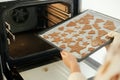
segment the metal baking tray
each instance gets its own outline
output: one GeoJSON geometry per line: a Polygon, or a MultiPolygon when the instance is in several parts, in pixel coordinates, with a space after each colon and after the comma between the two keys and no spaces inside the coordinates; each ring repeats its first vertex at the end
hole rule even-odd
{"type": "Polygon", "coordinates": [[[63,23],[59,24],[53,28],[47,31],[42,34],[40,34],[40,38],[41,37],[51,44],[52,44],[61,49],[62,50],[63,47],[66,51],[70,52],[78,58],[79,60],[80,61],[97,51],[99,49],[108,44],[112,41],[112,39],[108,39],[106,38],[106,34],[110,32],[111,31],[117,31],[120,27],[120,20],[114,18],[103,14],[92,10],[87,10],[81,14],[78,15],[68,20],[63,23]],[[97,45],[98,46],[94,46],[91,44],[95,44],[93,42],[97,37],[101,39],[102,41],[102,43],[97,45]],[[109,22],[113,23],[114,29],[111,30],[103,27],[103,25],[104,27],[106,23],[107,25],[107,21],[109,26],[110,25],[112,24],[109,24],[109,22]],[[84,23],[83,23],[79,20],[83,18],[87,15],[91,15],[89,17],[88,23],[87,21],[84,23]],[[84,30],[83,31],[83,27],[86,25],[90,25],[91,27],[90,29],[84,30]],[[102,33],[97,31],[100,30],[104,30],[106,33],[102,35],[100,34],[102,33]],[[95,29],[94,24],[98,24],[99,28],[96,28],[95,29]],[[95,33],[89,34],[89,33],[92,29],[93,31],[94,29],[95,33]],[[104,20],[100,22],[96,22],[97,19],[104,20]],[[79,50],[76,50],[76,49],[80,49],[82,49],[78,51],[79,50]],[[92,36],[88,38],[87,36],[92,36]],[[76,48],[73,50],[71,49],[76,48]],[[78,40],[79,38],[79,42],[78,40]],[[71,23],[72,22],[74,23],[71,23]],[[83,40],[80,40],[81,39],[83,40]],[[61,47],[62,45],[62,48],[61,47]]]}

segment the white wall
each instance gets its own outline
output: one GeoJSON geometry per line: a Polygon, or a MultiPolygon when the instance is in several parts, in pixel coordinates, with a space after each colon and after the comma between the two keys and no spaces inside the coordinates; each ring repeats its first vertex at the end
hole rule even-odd
{"type": "Polygon", "coordinates": [[[0,0],[0,2],[12,1],[15,1],[13,0],[0,0]]]}
{"type": "Polygon", "coordinates": [[[82,11],[88,9],[90,9],[103,13],[116,18],[120,19],[120,0],[82,0],[82,11]]]}

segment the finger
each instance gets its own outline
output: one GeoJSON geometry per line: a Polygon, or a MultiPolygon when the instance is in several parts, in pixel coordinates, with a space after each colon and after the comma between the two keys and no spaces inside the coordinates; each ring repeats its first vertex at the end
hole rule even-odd
{"type": "Polygon", "coordinates": [[[62,60],[64,60],[65,56],[64,56],[63,52],[60,52],[62,60]]]}
{"type": "Polygon", "coordinates": [[[61,56],[63,56],[63,51],[60,52],[61,56]]]}
{"type": "Polygon", "coordinates": [[[117,32],[111,31],[113,32],[108,33],[108,35],[109,37],[114,38],[112,45],[113,44],[117,44],[120,39],[120,34],[117,32]]]}
{"type": "Polygon", "coordinates": [[[120,33],[112,31],[106,35],[112,38],[116,38],[120,37],[120,33]]]}
{"type": "Polygon", "coordinates": [[[106,45],[105,47],[107,51],[108,51],[108,50],[110,46],[111,45],[106,45]]]}
{"type": "Polygon", "coordinates": [[[114,33],[113,31],[112,31],[108,33],[107,36],[112,37],[114,37],[110,35],[114,33]]]}
{"type": "Polygon", "coordinates": [[[112,44],[117,47],[120,45],[120,34],[118,35],[117,33],[114,37],[112,44]]]}
{"type": "Polygon", "coordinates": [[[64,51],[61,52],[62,57],[64,57],[68,55],[68,52],[64,51]]]}

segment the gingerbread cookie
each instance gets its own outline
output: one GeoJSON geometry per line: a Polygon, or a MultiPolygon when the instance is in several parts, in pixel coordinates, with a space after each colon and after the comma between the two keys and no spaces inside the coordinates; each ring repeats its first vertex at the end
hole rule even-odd
{"type": "Polygon", "coordinates": [[[70,34],[75,31],[72,29],[68,29],[64,32],[66,32],[70,34]]]}
{"type": "Polygon", "coordinates": [[[79,34],[74,34],[73,37],[77,37],[81,35],[79,34]]]}
{"type": "Polygon", "coordinates": [[[74,42],[72,38],[64,38],[63,43],[67,43],[68,44],[74,42]]]}
{"type": "Polygon", "coordinates": [[[85,47],[89,45],[89,43],[87,42],[83,42],[83,44],[85,47]]]}
{"type": "Polygon", "coordinates": [[[68,27],[72,27],[76,26],[76,23],[72,21],[70,22],[65,26],[68,27]]]}
{"type": "Polygon", "coordinates": [[[95,34],[95,31],[93,30],[91,30],[87,33],[90,34],[95,34]]]}
{"type": "Polygon", "coordinates": [[[84,38],[78,38],[75,40],[80,41],[84,40],[82,39],[84,38]]]}
{"type": "Polygon", "coordinates": [[[48,39],[50,37],[46,35],[42,36],[46,39],[48,39]]]}
{"type": "Polygon", "coordinates": [[[61,41],[61,38],[59,37],[55,37],[53,41],[53,42],[57,42],[56,43],[61,41]]]}
{"type": "Polygon", "coordinates": [[[76,25],[75,28],[79,28],[80,30],[81,26],[79,25],[80,26],[76,25]]]}
{"type": "Polygon", "coordinates": [[[109,20],[108,19],[104,25],[113,25],[115,24],[111,21],[109,20]]]}
{"type": "Polygon", "coordinates": [[[82,30],[78,32],[80,33],[78,34],[84,34],[86,32],[82,30]]]}
{"type": "Polygon", "coordinates": [[[77,22],[81,24],[89,24],[90,23],[88,19],[82,18],[80,18],[77,22]]]}
{"type": "Polygon", "coordinates": [[[115,30],[116,27],[115,26],[113,22],[108,20],[107,20],[103,27],[109,30],[115,30]]]}
{"type": "Polygon", "coordinates": [[[94,47],[102,45],[104,42],[100,37],[101,36],[97,37],[93,40],[91,42],[92,46],[94,47]]]}
{"type": "Polygon", "coordinates": [[[71,51],[71,52],[75,52],[80,53],[81,50],[85,48],[85,47],[79,45],[79,43],[78,41],[75,45],[71,46],[70,45],[71,51]]]}
{"type": "Polygon", "coordinates": [[[94,19],[94,16],[90,14],[86,14],[84,17],[84,18],[89,19],[94,19]]]}
{"type": "Polygon", "coordinates": [[[88,39],[92,39],[92,36],[87,36],[86,38],[88,39]]]}
{"type": "Polygon", "coordinates": [[[95,23],[94,25],[93,23],[93,27],[97,29],[100,29],[99,25],[95,23]]]}
{"type": "Polygon", "coordinates": [[[87,25],[83,26],[82,30],[88,30],[92,28],[91,25],[87,25]]]}
{"type": "Polygon", "coordinates": [[[104,30],[98,30],[98,34],[100,37],[106,35],[108,33],[104,30]]]}
{"type": "Polygon", "coordinates": [[[59,48],[65,49],[66,47],[64,44],[59,46],[61,47],[59,48]]]}
{"type": "Polygon", "coordinates": [[[94,47],[99,46],[99,42],[102,40],[98,37],[95,38],[95,39],[91,41],[92,46],[94,47]]]}
{"type": "Polygon", "coordinates": [[[89,50],[88,51],[92,52],[93,50],[94,52],[95,48],[91,47],[87,49],[89,50]]]}
{"type": "Polygon", "coordinates": [[[55,32],[53,33],[48,35],[52,37],[57,37],[59,33],[57,32],[55,32]]]}
{"type": "Polygon", "coordinates": [[[62,31],[63,29],[64,31],[64,27],[63,26],[58,28],[58,29],[62,31]]]}
{"type": "Polygon", "coordinates": [[[96,19],[95,24],[104,22],[104,20],[102,19],[96,19]]]}
{"type": "Polygon", "coordinates": [[[66,37],[68,35],[66,33],[62,33],[61,35],[62,37],[66,37]]]}
{"type": "Polygon", "coordinates": [[[87,56],[87,53],[82,53],[81,56],[83,58],[87,56]]]}

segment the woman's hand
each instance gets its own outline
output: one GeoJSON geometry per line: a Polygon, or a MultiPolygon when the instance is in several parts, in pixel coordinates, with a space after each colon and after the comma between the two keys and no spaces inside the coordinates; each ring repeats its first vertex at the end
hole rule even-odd
{"type": "Polygon", "coordinates": [[[107,35],[109,36],[107,37],[114,38],[112,43],[111,44],[107,46],[107,53],[106,60],[110,60],[116,55],[120,55],[120,33],[115,32],[111,32],[107,35]]]}
{"type": "Polygon", "coordinates": [[[107,46],[107,54],[105,60],[105,61],[98,71],[97,76],[96,74],[95,80],[120,80],[120,34],[116,32],[110,32],[108,35],[108,37],[114,38],[112,43],[111,44],[107,46]]]}
{"type": "Polygon", "coordinates": [[[65,51],[62,51],[61,54],[64,64],[70,69],[71,73],[76,72],[80,72],[80,68],[78,64],[76,59],[72,54],[65,51]]]}

